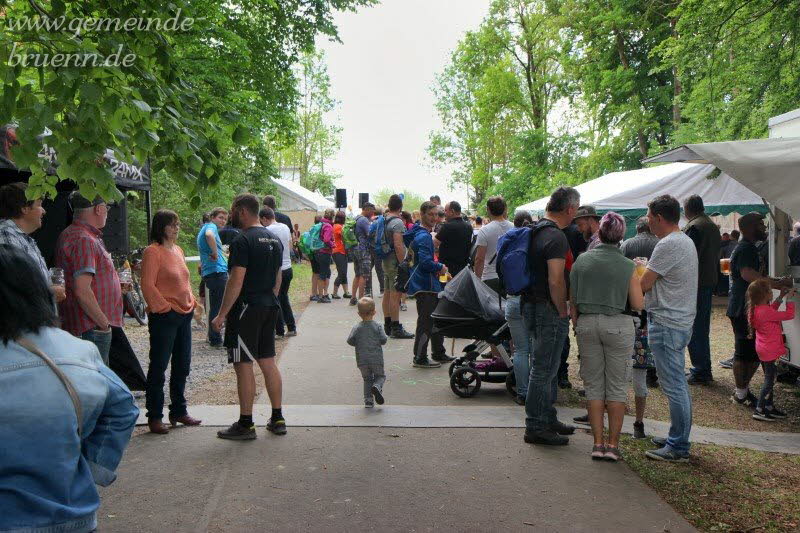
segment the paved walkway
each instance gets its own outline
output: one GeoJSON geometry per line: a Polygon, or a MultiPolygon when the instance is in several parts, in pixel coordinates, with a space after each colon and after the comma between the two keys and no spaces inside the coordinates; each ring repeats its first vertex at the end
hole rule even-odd
{"type": "MultiPolygon", "coordinates": [[[[345,337],[357,318],[353,309],[340,299],[331,304],[310,304],[299,322],[300,335],[290,341],[280,361],[284,376],[286,415],[290,425],[287,437],[268,435],[263,428],[269,405],[257,405],[258,441],[234,442],[217,440],[214,427],[180,428],[163,437],[145,433],[133,439],[120,468],[117,482],[102,491],[99,531],[428,531],[432,530],[553,531],[690,531],[694,529],[623,464],[590,461],[591,437],[579,431],[568,446],[555,449],[523,444],[523,408],[510,403],[503,384],[487,384],[474,399],[458,399],[449,389],[446,368],[427,370],[410,368],[412,341],[390,341],[385,353],[388,377],[385,406],[369,411],[362,407],[361,380],[345,337]]],[[[204,418],[206,425],[226,425],[237,418],[236,406],[192,406],[192,414],[204,418]]],[[[409,330],[416,321],[412,308],[402,316],[409,330]]]]}

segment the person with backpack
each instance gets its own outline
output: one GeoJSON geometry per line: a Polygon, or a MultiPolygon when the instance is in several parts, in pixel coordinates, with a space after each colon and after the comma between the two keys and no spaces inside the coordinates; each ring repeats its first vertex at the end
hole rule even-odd
{"type": "MultiPolygon", "coordinates": [[[[383,298],[384,292],[384,274],[381,260],[376,256],[374,242],[378,222],[383,216],[384,211],[382,207],[376,207],[374,213],[373,218],[370,224],[368,232],[370,244],[369,251],[371,259],[371,263],[377,276],[379,283],[379,297],[383,298]]],[[[371,271],[366,280],[365,287],[366,295],[373,298],[372,276],[371,271]]]]}
{"type": "Polygon", "coordinates": [[[324,213],[318,233],[322,246],[316,249],[314,253],[317,261],[319,270],[317,287],[318,303],[331,303],[331,299],[328,293],[328,289],[331,275],[331,269],[333,249],[335,245],[333,227],[334,209],[327,209],[324,213]]]}
{"type": "Polygon", "coordinates": [[[321,226],[322,216],[316,215],[314,219],[314,223],[311,229],[301,235],[298,244],[303,253],[308,256],[312,272],[311,285],[311,292],[310,301],[319,301],[318,291],[319,281],[319,265],[314,252],[311,247],[311,235],[316,227],[317,235],[321,226]]]}
{"type": "Polygon", "coordinates": [[[513,224],[507,220],[507,205],[502,196],[495,196],[488,199],[486,204],[490,222],[481,228],[477,235],[474,273],[487,285],[497,293],[501,291],[496,268],[496,259],[497,245],[499,238],[513,228],[513,224]]]}
{"type": "Polygon", "coordinates": [[[403,236],[406,231],[405,225],[401,217],[403,202],[399,195],[395,194],[389,198],[388,210],[383,217],[378,219],[375,235],[375,254],[382,262],[384,274],[384,299],[382,305],[384,316],[384,328],[387,334],[394,339],[411,339],[415,336],[405,330],[399,320],[400,306],[400,293],[394,287],[400,262],[404,259],[406,251],[403,241],[403,236]]]}
{"type": "MultiPolygon", "coordinates": [[[[505,311],[505,315],[513,342],[513,368],[517,386],[514,401],[519,405],[524,405],[527,393],[530,365],[530,332],[525,324],[521,309],[521,295],[507,293],[505,311]]],[[[514,222],[515,229],[529,226],[533,223],[531,215],[524,210],[515,215],[514,222]]],[[[498,274],[503,270],[501,264],[498,260],[498,274]]]]}
{"type": "Polygon", "coordinates": [[[332,299],[341,299],[338,293],[341,286],[343,289],[343,297],[348,299],[352,296],[348,293],[347,272],[348,265],[347,250],[343,236],[346,220],[345,212],[340,210],[336,213],[333,226],[334,244],[332,257],[337,269],[337,276],[334,283],[332,299]]]}
{"type": "Polygon", "coordinates": [[[369,230],[375,207],[371,202],[365,202],[362,206],[362,213],[356,217],[354,223],[354,232],[357,243],[353,250],[354,266],[355,276],[352,283],[350,305],[355,306],[360,298],[364,297],[368,279],[371,283],[372,271],[372,261],[370,251],[369,230]]]}
{"type": "Polygon", "coordinates": [[[547,204],[545,217],[533,227],[527,256],[530,285],[524,294],[523,314],[528,329],[532,331],[534,342],[532,348],[533,355],[526,402],[526,428],[524,439],[525,443],[548,445],[566,445],[570,441],[566,435],[574,433],[575,427],[559,422],[554,404],[557,394],[556,379],[569,323],[567,302],[568,298],[565,272],[567,256],[570,250],[568,240],[562,229],[569,225],[575,216],[580,202],[580,195],[576,189],[562,186],[555,190],[547,204]]]}
{"type": "Polygon", "coordinates": [[[438,218],[438,210],[436,205],[431,201],[421,204],[421,223],[413,226],[403,236],[404,243],[410,250],[410,255],[413,259],[410,276],[406,288],[407,294],[415,297],[417,309],[417,319],[413,361],[413,366],[419,368],[435,368],[453,359],[447,355],[442,334],[433,334],[433,320],[431,316],[438,303],[438,294],[443,289],[439,277],[448,272],[447,266],[434,260],[434,248],[431,233],[438,218]],[[427,354],[429,340],[432,344],[431,362],[427,354]]]}

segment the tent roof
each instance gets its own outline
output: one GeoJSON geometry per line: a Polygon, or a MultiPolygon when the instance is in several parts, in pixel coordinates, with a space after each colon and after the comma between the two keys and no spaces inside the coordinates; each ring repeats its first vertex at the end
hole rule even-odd
{"type": "Polygon", "coordinates": [[[800,188],[797,183],[800,178],[800,138],[774,138],[768,139],[691,144],[685,145],[644,160],[643,163],[690,160],[713,164],[737,181],[796,219],[800,219],[800,188]]]}
{"type": "Polygon", "coordinates": [[[301,186],[298,182],[277,178],[273,178],[273,181],[276,185],[282,198],[282,205],[288,200],[293,204],[297,206],[290,210],[301,209],[308,209],[316,211],[322,211],[329,208],[334,208],[334,203],[328,200],[320,194],[307,189],[301,186]]]}
{"type": "MultiPolygon", "coordinates": [[[[681,202],[691,195],[697,194],[702,197],[706,206],[715,208],[729,206],[763,206],[761,198],[726,174],[722,174],[714,179],[706,179],[714,170],[714,165],[704,164],[673,163],[654,167],[628,171],[611,173],[577,186],[583,204],[591,204],[601,211],[645,210],[650,199],[663,194],[669,194],[675,197],[681,202]]],[[[516,208],[538,214],[543,213],[550,196],[516,208]]]]}

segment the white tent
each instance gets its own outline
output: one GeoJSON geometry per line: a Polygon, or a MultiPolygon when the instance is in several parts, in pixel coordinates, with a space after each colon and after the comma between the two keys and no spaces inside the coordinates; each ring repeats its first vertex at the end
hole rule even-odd
{"type": "MultiPolygon", "coordinates": [[[[575,187],[581,193],[581,204],[591,204],[601,213],[613,210],[631,219],[644,215],[649,201],[662,194],[670,194],[682,202],[691,195],[696,194],[702,197],[708,213],[717,212],[724,215],[734,212],[767,211],[760,197],[724,173],[712,179],[708,179],[716,167],[708,164],[673,163],[665,165],[628,171],[610,173],[575,187]]],[[[517,208],[517,211],[527,211],[534,215],[543,215],[549,197],[545,197],[517,208]]]]}
{"type": "Polygon", "coordinates": [[[320,194],[309,190],[301,186],[296,182],[284,179],[277,178],[272,180],[276,185],[280,199],[280,206],[281,211],[297,211],[308,210],[316,212],[335,207],[334,203],[324,197],[320,194]]]}

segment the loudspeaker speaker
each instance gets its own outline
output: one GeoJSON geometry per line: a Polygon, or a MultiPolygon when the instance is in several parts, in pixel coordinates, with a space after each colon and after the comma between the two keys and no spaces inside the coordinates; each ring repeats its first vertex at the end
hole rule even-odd
{"type": "Polygon", "coordinates": [[[103,239],[107,252],[114,254],[123,254],[127,255],[130,251],[127,210],[127,205],[124,199],[116,203],[109,206],[106,225],[103,229],[103,239]]]}
{"type": "Polygon", "coordinates": [[[358,208],[362,208],[365,203],[369,202],[369,193],[359,193],[358,208]]]}
{"type": "Polygon", "coordinates": [[[337,187],[335,194],[335,205],[337,209],[346,208],[347,206],[347,200],[346,189],[338,189],[337,187]]]}

